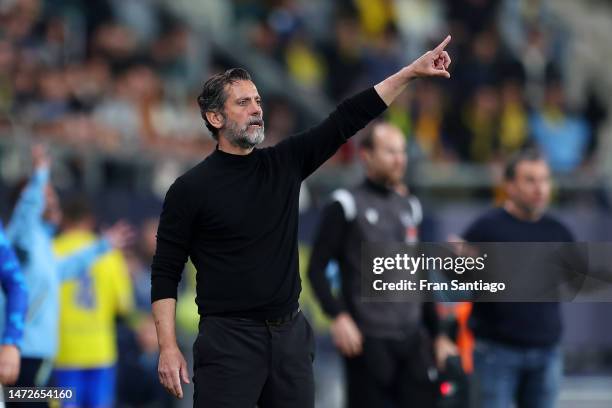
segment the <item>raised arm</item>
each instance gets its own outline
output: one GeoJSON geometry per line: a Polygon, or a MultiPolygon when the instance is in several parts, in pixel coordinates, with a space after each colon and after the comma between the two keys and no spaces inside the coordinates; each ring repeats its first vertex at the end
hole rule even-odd
{"type": "Polygon", "coordinates": [[[33,173],[25,187],[19,196],[9,223],[6,232],[10,240],[14,242],[19,232],[24,229],[29,230],[33,224],[42,220],[44,209],[45,211],[45,188],[49,180],[50,166],[50,160],[44,148],[40,145],[35,145],[32,149],[32,153],[33,173]]]}
{"type": "Polygon", "coordinates": [[[112,249],[110,243],[104,239],[101,239],[86,247],[76,252],[58,259],[57,264],[57,270],[60,276],[60,280],[64,281],[76,278],[88,272],[93,263],[101,256],[105,254],[112,249]]]}
{"type": "Polygon", "coordinates": [[[426,53],[418,59],[373,87],[343,101],[337,107],[326,119],[316,126],[292,137],[286,139],[275,146],[282,156],[287,158],[288,164],[297,170],[300,179],[305,179],[336,152],[341,145],[384,111],[406,87],[411,80],[422,77],[451,77],[447,70],[451,62],[448,53],[444,50],[450,40],[449,35],[440,45],[433,50],[426,53]]]}
{"type": "Polygon", "coordinates": [[[68,256],[59,259],[57,269],[62,281],[73,279],[83,274],[88,272],[94,262],[113,249],[121,249],[127,246],[133,239],[134,233],[131,227],[123,221],[119,221],[106,231],[103,238],[84,248],[68,256]]]}

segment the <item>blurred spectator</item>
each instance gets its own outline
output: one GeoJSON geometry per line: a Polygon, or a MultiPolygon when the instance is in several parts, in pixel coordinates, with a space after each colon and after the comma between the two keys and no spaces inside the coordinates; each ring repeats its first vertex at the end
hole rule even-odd
{"type": "Polygon", "coordinates": [[[11,113],[18,117],[22,117],[27,120],[30,119],[24,116],[28,112],[28,108],[33,105],[37,97],[38,83],[40,68],[34,61],[22,58],[19,64],[20,69],[14,72],[13,83],[9,85],[12,86],[12,104],[8,105],[11,113]]]}
{"type": "MultiPolygon", "coordinates": [[[[115,397],[117,352],[115,319],[119,316],[125,317],[131,312],[133,303],[131,286],[126,263],[121,253],[115,251],[107,254],[97,260],[86,273],[73,280],[63,283],[60,289],[59,341],[53,376],[55,386],[73,388],[76,400],[64,406],[87,407],[104,407],[113,406],[115,397]]],[[[95,219],[89,201],[83,196],[75,196],[63,204],[63,232],[54,240],[54,251],[57,256],[66,257],[93,243],[97,239],[94,231],[95,219]]]]}
{"type": "Polygon", "coordinates": [[[2,131],[10,124],[9,119],[9,113],[13,107],[14,99],[13,91],[14,91],[9,74],[12,63],[13,54],[9,44],[0,40],[0,131],[2,131]]]}
{"type": "Polygon", "coordinates": [[[67,81],[73,96],[80,109],[86,112],[91,112],[96,105],[101,102],[104,97],[109,90],[113,79],[111,74],[109,65],[105,60],[98,58],[90,58],[81,65],[76,63],[70,67],[67,72],[67,81]]]}
{"type": "Polygon", "coordinates": [[[468,38],[485,29],[490,25],[494,18],[499,2],[498,0],[466,0],[462,1],[450,0],[445,0],[445,7],[448,19],[451,25],[455,27],[454,33],[458,34],[458,39],[468,38]]]}
{"type": "Polygon", "coordinates": [[[205,153],[213,149],[213,141],[204,125],[199,108],[196,102],[197,96],[190,94],[185,99],[185,103],[177,103],[158,97],[150,98],[143,106],[143,124],[144,128],[142,133],[145,138],[143,147],[158,153],[162,156],[172,152],[179,157],[194,157],[201,160],[205,153]]]}
{"type": "Polygon", "coordinates": [[[383,31],[370,42],[370,47],[364,52],[365,76],[365,80],[369,83],[377,83],[402,68],[405,64],[404,55],[401,51],[401,45],[399,35],[396,25],[390,24],[383,31]]]}
{"type": "Polygon", "coordinates": [[[331,96],[336,100],[340,100],[358,86],[357,81],[362,78],[364,67],[364,58],[360,28],[357,20],[353,17],[348,15],[344,15],[339,17],[334,21],[333,38],[330,43],[326,44],[323,49],[323,53],[326,59],[328,67],[328,79],[326,88],[331,96]]]}
{"type": "Polygon", "coordinates": [[[145,134],[146,119],[147,109],[154,99],[158,98],[161,90],[158,76],[148,67],[141,64],[128,69],[121,74],[116,83],[114,92],[108,95],[103,102],[96,107],[93,113],[95,120],[100,126],[104,126],[112,130],[120,138],[122,147],[133,150],[143,145],[150,139],[150,135],[145,134]]]}
{"type": "Polygon", "coordinates": [[[133,0],[128,2],[120,0],[107,0],[112,7],[113,15],[122,26],[129,27],[133,31],[135,40],[141,44],[148,44],[156,37],[159,31],[159,21],[158,8],[152,7],[149,0],[133,0]]]}
{"type": "Polygon", "coordinates": [[[275,32],[265,19],[254,24],[251,28],[247,36],[251,41],[251,45],[257,49],[262,54],[277,61],[281,59],[279,53],[281,49],[279,46],[280,40],[275,32]]]}
{"type": "Polygon", "coordinates": [[[42,3],[38,0],[16,0],[9,6],[0,31],[12,42],[20,47],[29,48],[35,46],[36,42],[34,34],[34,27],[36,23],[41,16],[42,8],[42,3]]]}
{"type": "Polygon", "coordinates": [[[371,38],[384,37],[389,26],[393,25],[395,18],[395,12],[393,0],[382,0],[378,1],[360,0],[353,0],[358,13],[359,21],[365,35],[371,38]]]}
{"type": "Polygon", "coordinates": [[[387,119],[394,125],[397,126],[409,140],[412,135],[412,128],[413,124],[412,111],[413,101],[416,96],[414,92],[406,91],[401,94],[387,110],[384,114],[387,119]]]}
{"type": "Polygon", "coordinates": [[[151,57],[154,68],[158,72],[163,83],[166,84],[165,91],[169,92],[172,88],[176,88],[173,95],[180,97],[185,95],[188,91],[187,87],[193,86],[201,73],[194,71],[200,67],[188,57],[192,46],[192,38],[188,28],[178,23],[171,27],[162,35],[156,39],[151,48],[151,57]]]}
{"type": "MultiPolygon", "coordinates": [[[[466,0],[462,1],[386,0],[379,1],[345,0],[337,2],[290,0],[259,2],[254,1],[172,0],[123,2],[115,0],[93,0],[82,4],[67,1],[11,0],[0,6],[0,135],[21,136],[20,130],[49,139],[70,157],[79,156],[81,185],[134,186],[156,189],[157,174],[199,160],[215,146],[201,122],[193,96],[205,74],[236,59],[247,64],[278,64],[304,92],[301,102],[266,110],[269,145],[276,140],[273,122],[302,126],[303,106],[308,94],[325,94],[331,103],[399,68],[448,29],[453,35],[454,60],[453,81],[433,89],[432,96],[419,88],[391,107],[386,115],[406,133],[412,154],[440,161],[487,164],[514,151],[525,142],[527,109],[542,110],[546,78],[551,72],[560,77],[567,71],[564,58],[567,32],[550,0],[466,0]],[[222,47],[213,53],[211,49],[239,37],[251,42],[241,47],[222,47]],[[481,113],[486,110],[496,117],[488,131],[481,113]],[[136,160],[124,159],[135,151],[144,153],[136,160]],[[83,155],[92,153],[95,160],[82,160],[83,155]],[[490,96],[481,99],[483,86],[490,96]]],[[[354,149],[349,142],[334,161],[342,167],[354,165],[354,149]]],[[[587,150],[591,152],[599,142],[591,136],[587,150]]],[[[269,90],[262,86],[264,101],[270,99],[269,90]]],[[[570,172],[581,170],[577,165],[570,172]]]]}
{"type": "Polygon", "coordinates": [[[547,53],[547,41],[546,34],[538,27],[533,26],[529,30],[526,43],[521,53],[521,61],[526,77],[526,91],[529,99],[534,107],[539,107],[543,102],[546,78],[551,70],[547,53]]]}
{"type": "Polygon", "coordinates": [[[504,35],[506,41],[516,54],[519,55],[527,40],[526,36],[528,33],[527,27],[543,22],[543,14],[547,14],[547,0],[528,1],[522,0],[503,0],[500,9],[500,13],[499,24],[501,33],[504,35]]]}
{"type": "MultiPolygon", "coordinates": [[[[552,302],[514,303],[486,302],[475,302],[472,309],[471,324],[476,340],[474,351],[475,399],[481,407],[525,407],[550,408],[556,406],[562,378],[562,356],[559,344],[562,333],[561,304],[552,302]]],[[[561,222],[547,212],[550,203],[551,181],[548,164],[536,150],[516,153],[507,163],[504,170],[504,189],[507,195],[502,207],[488,210],[469,225],[461,236],[466,242],[574,242],[573,233],[561,222]]]]}
{"type": "Polygon", "coordinates": [[[116,23],[106,23],[98,27],[92,40],[91,49],[91,55],[95,57],[104,59],[109,62],[114,73],[119,72],[127,68],[136,61],[138,56],[137,41],[133,33],[128,27],[120,25],[116,23]]]}
{"type": "Polygon", "coordinates": [[[499,23],[499,29],[507,47],[520,62],[526,77],[526,91],[529,101],[534,107],[538,107],[543,101],[547,76],[554,70],[558,74],[564,72],[565,54],[567,46],[567,38],[565,26],[554,14],[551,9],[551,1],[547,0],[528,1],[524,0],[504,0],[500,8],[499,23]]]}
{"type": "Polygon", "coordinates": [[[324,85],[324,81],[326,73],[326,67],[320,54],[314,48],[306,35],[296,35],[289,43],[285,55],[285,59],[289,73],[297,83],[301,85],[305,88],[320,88],[324,85]]]}
{"type": "Polygon", "coordinates": [[[150,298],[150,263],[154,254],[156,245],[156,234],[158,223],[157,217],[145,220],[140,229],[139,245],[133,250],[129,252],[128,259],[131,278],[133,285],[135,303],[138,310],[145,312],[150,312],[151,303],[150,298]]]}
{"type": "Polygon", "coordinates": [[[7,228],[7,235],[14,247],[25,273],[26,283],[29,293],[28,301],[29,319],[25,321],[24,339],[22,349],[21,371],[16,384],[20,386],[44,386],[48,380],[49,366],[57,353],[59,306],[59,289],[61,282],[75,278],[87,272],[92,263],[99,257],[113,248],[121,248],[131,240],[131,231],[125,224],[119,223],[108,230],[103,238],[94,242],[78,252],[66,257],[59,258],[54,255],[52,249],[52,237],[55,229],[61,220],[62,214],[57,195],[49,183],[50,161],[43,146],[37,145],[32,150],[34,173],[20,194],[7,228]]]}
{"type": "Polygon", "coordinates": [[[39,77],[38,89],[40,97],[39,101],[35,103],[30,114],[31,119],[39,125],[52,124],[71,112],[69,96],[69,88],[63,70],[55,69],[42,71],[39,77]]]}
{"type": "Polygon", "coordinates": [[[76,54],[76,44],[73,44],[78,40],[70,36],[68,30],[67,21],[59,15],[52,15],[46,22],[42,42],[37,51],[42,64],[51,67],[58,67],[68,62],[73,55],[76,54]],[[72,44],[69,42],[72,38],[72,44]]]}
{"type": "Polygon", "coordinates": [[[421,154],[430,159],[436,160],[444,157],[443,134],[444,102],[442,98],[441,89],[436,85],[432,83],[419,83],[416,89],[415,96],[416,98],[414,124],[414,140],[421,154]]]}
{"type": "Polygon", "coordinates": [[[528,126],[528,113],[525,104],[523,92],[520,84],[515,81],[510,80],[505,82],[502,86],[501,91],[500,126],[499,142],[501,152],[507,156],[519,150],[525,143],[527,139],[529,131],[528,126]]]}
{"type": "Polygon", "coordinates": [[[589,126],[583,118],[570,112],[566,106],[563,89],[559,82],[553,82],[547,85],[545,103],[541,110],[536,111],[531,118],[531,126],[534,140],[547,158],[553,171],[561,173],[571,172],[581,165],[585,158],[585,153],[589,144],[590,134],[589,126]]]}
{"type": "Polygon", "coordinates": [[[394,3],[397,17],[395,22],[401,34],[403,44],[406,50],[405,55],[405,60],[408,61],[422,53],[422,50],[426,49],[430,41],[440,36],[443,31],[445,30],[441,2],[425,0],[395,0],[394,3]]]}
{"type": "Polygon", "coordinates": [[[457,67],[458,74],[462,89],[468,93],[474,89],[482,86],[495,84],[499,81],[501,74],[501,53],[499,41],[497,34],[495,30],[486,30],[475,34],[472,43],[471,49],[463,63],[457,67]]]}
{"type": "Polygon", "coordinates": [[[484,163],[492,160],[495,156],[496,151],[498,147],[499,123],[499,103],[498,90],[490,86],[484,86],[476,89],[469,104],[464,111],[463,123],[468,133],[470,142],[470,160],[475,162],[484,163]]]}

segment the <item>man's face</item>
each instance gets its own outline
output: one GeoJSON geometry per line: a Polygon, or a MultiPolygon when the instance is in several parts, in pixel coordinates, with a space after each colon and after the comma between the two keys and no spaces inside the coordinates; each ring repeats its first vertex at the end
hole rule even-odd
{"type": "Polygon", "coordinates": [[[403,179],[406,169],[407,161],[405,141],[404,137],[400,130],[392,126],[384,124],[376,126],[373,130],[373,150],[363,149],[363,158],[368,175],[373,178],[388,185],[393,186],[398,185],[403,179]]]}
{"type": "Polygon", "coordinates": [[[539,216],[545,211],[549,204],[551,191],[551,185],[550,170],[545,160],[536,160],[534,161],[520,161],[516,167],[515,176],[513,180],[507,181],[506,186],[508,197],[515,205],[530,215],[535,216],[539,216]]]}
{"type": "Polygon", "coordinates": [[[227,98],[224,106],[224,110],[223,114],[225,121],[220,133],[232,144],[242,148],[250,148],[264,141],[264,128],[263,113],[261,105],[261,99],[255,86],[252,81],[238,81],[226,87],[227,98]]]}

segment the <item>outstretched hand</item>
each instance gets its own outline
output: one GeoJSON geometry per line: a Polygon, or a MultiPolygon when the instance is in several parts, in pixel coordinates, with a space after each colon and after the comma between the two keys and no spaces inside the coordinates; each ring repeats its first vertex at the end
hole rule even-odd
{"type": "Polygon", "coordinates": [[[410,66],[412,72],[415,77],[439,77],[450,78],[451,74],[447,71],[451,63],[451,59],[448,53],[445,49],[451,40],[451,36],[449,34],[435,49],[428,51],[423,55],[412,63],[410,66]]]}
{"type": "Polygon", "coordinates": [[[103,235],[109,242],[114,249],[123,249],[131,244],[134,240],[136,234],[132,226],[124,221],[119,221],[105,231],[103,235]]]}

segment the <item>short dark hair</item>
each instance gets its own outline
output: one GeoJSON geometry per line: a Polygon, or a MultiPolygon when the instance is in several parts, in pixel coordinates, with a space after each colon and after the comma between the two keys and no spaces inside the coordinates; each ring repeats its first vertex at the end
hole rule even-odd
{"type": "Polygon", "coordinates": [[[528,148],[523,150],[522,150],[515,153],[509,158],[506,164],[504,171],[504,180],[509,181],[514,180],[516,174],[516,170],[519,164],[525,161],[531,162],[536,161],[545,160],[544,156],[538,149],[534,148],[528,148]]]}
{"type": "Polygon", "coordinates": [[[225,86],[243,80],[252,81],[249,72],[242,68],[231,68],[222,73],[216,74],[212,76],[204,83],[202,91],[197,99],[198,104],[200,108],[202,118],[204,119],[206,126],[212,134],[214,139],[218,141],[218,129],[213,126],[206,117],[206,112],[223,112],[223,108],[227,98],[225,90],[225,86]]]}
{"type": "Polygon", "coordinates": [[[86,219],[95,217],[92,204],[90,199],[85,193],[74,193],[63,201],[62,206],[62,211],[64,216],[64,220],[69,223],[75,223],[80,222],[86,219]]]}

